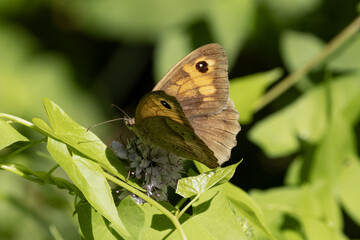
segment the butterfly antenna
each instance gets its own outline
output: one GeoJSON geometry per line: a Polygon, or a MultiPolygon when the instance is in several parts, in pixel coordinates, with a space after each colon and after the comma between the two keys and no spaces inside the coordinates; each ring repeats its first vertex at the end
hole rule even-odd
{"type": "Polygon", "coordinates": [[[99,123],[92,125],[88,128],[87,129],[86,131],[88,131],[94,127],[104,124],[117,121],[122,120],[124,120],[124,118],[115,118],[117,119],[113,119],[99,123]]]}
{"type": "Polygon", "coordinates": [[[129,115],[123,110],[121,108],[114,104],[111,104],[112,107],[114,107],[123,113],[126,117],[126,118],[130,119],[129,115]]]}

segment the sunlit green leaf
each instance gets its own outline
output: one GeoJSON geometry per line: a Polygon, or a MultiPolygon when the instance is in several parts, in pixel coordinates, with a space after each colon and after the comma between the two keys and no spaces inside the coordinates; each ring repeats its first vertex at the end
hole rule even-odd
{"type": "Polygon", "coordinates": [[[353,220],[355,222],[360,226],[360,209],[359,205],[360,199],[360,192],[359,188],[360,184],[360,166],[359,159],[355,158],[351,158],[346,160],[341,168],[341,172],[338,181],[337,186],[337,190],[343,206],[346,212],[353,220]]]}
{"type": "Polygon", "coordinates": [[[292,23],[295,20],[304,16],[315,10],[323,1],[317,0],[296,0],[292,1],[280,0],[273,0],[271,1],[267,1],[263,2],[268,10],[269,14],[271,14],[274,19],[278,21],[278,23],[283,25],[292,23]]]}
{"type": "Polygon", "coordinates": [[[195,195],[199,195],[212,188],[216,186],[224,183],[230,180],[234,173],[236,168],[241,162],[231,165],[227,167],[223,168],[218,168],[214,170],[204,173],[194,177],[189,177],[180,179],[177,186],[176,193],[186,198],[188,198],[195,195]]]}
{"type": "Polygon", "coordinates": [[[284,61],[290,71],[293,71],[304,65],[306,63],[317,54],[321,51],[325,44],[320,39],[313,35],[308,33],[304,33],[293,31],[287,31],[282,35],[281,44],[281,48],[284,61]]]}
{"type": "MultiPolygon", "coordinates": [[[[153,240],[162,239],[166,238],[169,234],[173,232],[173,235],[179,240],[179,235],[172,222],[160,211],[155,207],[148,203],[143,204],[139,206],[145,213],[145,223],[140,235],[139,239],[144,240],[153,240]]],[[[169,203],[163,202],[162,205],[171,212],[175,212],[175,208],[169,203]]],[[[187,219],[188,215],[184,213],[183,218],[187,219]]]]}
{"type": "Polygon", "coordinates": [[[144,212],[134,200],[129,196],[127,197],[121,201],[118,207],[118,211],[120,218],[126,227],[126,228],[134,239],[139,239],[140,234],[145,224],[145,214],[144,212]]]}
{"type": "Polygon", "coordinates": [[[28,141],[28,139],[17,131],[9,124],[4,120],[1,117],[0,119],[0,150],[16,142],[21,141],[28,141]]]}
{"type": "Polygon", "coordinates": [[[258,73],[251,75],[239,78],[233,79],[230,82],[230,97],[234,102],[235,106],[239,113],[239,121],[244,124],[251,122],[255,109],[256,104],[258,103],[261,97],[266,90],[274,81],[278,80],[282,73],[281,69],[274,69],[267,72],[262,73],[258,73]]]}
{"type": "MultiPolygon", "coordinates": [[[[253,127],[249,134],[250,139],[262,148],[262,149],[268,156],[277,157],[290,154],[299,149],[299,139],[312,143],[318,142],[324,134],[328,123],[328,111],[327,95],[324,84],[320,84],[318,87],[314,88],[307,92],[295,102],[290,104],[286,107],[263,120],[253,127]]],[[[360,108],[353,108],[350,115],[349,105],[354,106],[354,100],[359,99],[360,93],[360,86],[359,75],[354,74],[336,78],[332,80],[330,85],[331,107],[331,112],[336,115],[342,115],[346,121],[352,123],[358,120],[360,108]]]]}
{"type": "Polygon", "coordinates": [[[328,60],[329,65],[328,66],[331,70],[344,71],[355,70],[359,70],[360,68],[360,34],[357,34],[350,40],[340,49],[337,52],[332,58],[328,60]]]}
{"type": "Polygon", "coordinates": [[[245,230],[230,207],[227,198],[220,185],[207,191],[201,195],[199,199],[193,206],[193,216],[182,225],[189,239],[248,239],[245,230]]]}
{"type": "MultiPolygon", "coordinates": [[[[60,140],[68,144],[89,158],[95,160],[103,166],[106,169],[120,178],[125,180],[128,173],[122,161],[120,161],[108,147],[94,134],[78,124],[74,121],[57,105],[49,100],[44,98],[44,106],[51,125],[53,129],[50,128],[45,122],[40,119],[33,119],[34,124],[42,130],[48,133],[52,137],[60,140]]],[[[136,183],[128,182],[139,188],[136,183]]]]}
{"type": "Polygon", "coordinates": [[[230,183],[226,183],[221,186],[228,199],[234,208],[239,212],[245,217],[247,221],[251,222],[251,226],[256,228],[260,230],[263,234],[268,236],[271,239],[273,239],[272,235],[263,215],[263,214],[260,208],[256,203],[246,192],[241,189],[230,183]]]}
{"type": "Polygon", "coordinates": [[[304,158],[302,156],[298,156],[294,159],[293,159],[287,170],[286,176],[285,179],[285,184],[288,185],[295,185],[300,184],[303,177],[302,175],[301,175],[304,162],[304,158]]]}
{"type": "Polygon", "coordinates": [[[161,35],[164,31],[176,26],[183,25],[195,21],[206,9],[209,2],[203,1],[191,1],[189,0],[170,2],[160,0],[148,1],[144,0],[134,1],[113,1],[109,0],[101,1],[94,1],[90,2],[81,0],[77,0],[71,4],[71,9],[69,9],[69,13],[73,14],[74,20],[88,31],[96,34],[113,38],[120,38],[128,40],[147,41],[152,41],[161,35]]]}
{"type": "Polygon", "coordinates": [[[299,234],[300,229],[304,230],[305,239],[344,239],[341,232],[343,224],[339,222],[341,212],[326,184],[319,182],[317,184],[299,187],[286,187],[276,188],[266,191],[252,191],[251,195],[262,208],[268,223],[274,234],[276,239],[287,239],[283,236],[290,233],[299,234]],[[315,225],[320,229],[317,233],[315,225]]]}
{"type": "Polygon", "coordinates": [[[255,2],[251,0],[224,0],[222,1],[218,1],[208,2],[208,11],[205,11],[208,21],[216,42],[220,43],[224,48],[229,61],[230,70],[235,61],[235,59],[239,51],[249,36],[253,26],[253,20],[255,16],[255,2]]]}
{"type": "Polygon", "coordinates": [[[326,179],[329,185],[334,185],[341,170],[345,160],[350,157],[356,155],[356,149],[355,136],[353,135],[352,126],[347,122],[343,120],[341,116],[334,116],[329,124],[325,135],[317,149],[315,151],[311,169],[309,169],[310,174],[310,178],[313,182],[316,179],[326,179]]]}
{"type": "Polygon", "coordinates": [[[161,36],[156,46],[154,60],[155,64],[154,65],[154,73],[156,82],[160,81],[163,76],[179,61],[193,50],[191,46],[190,37],[185,30],[175,30],[173,31],[167,31],[163,34],[161,36]]]}
{"type": "MultiPolygon", "coordinates": [[[[321,51],[325,44],[321,40],[315,36],[311,34],[292,31],[287,31],[282,35],[281,44],[281,50],[282,56],[287,67],[290,72],[292,72],[303,66],[304,64],[308,62],[321,51]]],[[[295,84],[302,90],[306,90],[312,86],[311,81],[305,76],[295,84]]],[[[318,65],[314,67],[320,67],[318,65]]]]}
{"type": "Polygon", "coordinates": [[[117,214],[116,208],[112,197],[111,190],[105,177],[102,169],[98,164],[87,158],[77,155],[73,152],[70,152],[66,145],[49,137],[48,141],[47,148],[52,156],[66,172],[69,177],[73,182],[82,192],[91,205],[112,223],[115,229],[122,235],[129,236],[129,233],[117,214]]]}
{"type": "Polygon", "coordinates": [[[110,227],[110,223],[98,212],[93,208],[91,206],[88,202],[83,203],[79,203],[76,208],[78,216],[79,224],[82,233],[86,240],[94,240],[111,239],[115,239],[120,236],[110,227]]]}

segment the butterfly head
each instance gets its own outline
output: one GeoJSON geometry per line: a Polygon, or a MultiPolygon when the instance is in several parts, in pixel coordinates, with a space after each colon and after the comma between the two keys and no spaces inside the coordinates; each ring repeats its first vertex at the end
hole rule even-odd
{"type": "Polygon", "coordinates": [[[124,119],[125,124],[129,126],[130,124],[130,126],[135,124],[135,118],[132,118],[125,116],[124,119]]]}

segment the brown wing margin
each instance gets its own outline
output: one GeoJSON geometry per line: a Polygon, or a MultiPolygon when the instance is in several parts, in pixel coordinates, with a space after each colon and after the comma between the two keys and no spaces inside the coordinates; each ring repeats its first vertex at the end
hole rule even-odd
{"type": "Polygon", "coordinates": [[[229,160],[232,148],[236,145],[236,136],[241,128],[238,122],[238,113],[235,109],[232,100],[228,99],[227,105],[222,111],[217,114],[207,116],[203,115],[193,116],[189,118],[190,122],[194,128],[195,132],[214,153],[215,156],[218,160],[219,165],[229,160]]]}

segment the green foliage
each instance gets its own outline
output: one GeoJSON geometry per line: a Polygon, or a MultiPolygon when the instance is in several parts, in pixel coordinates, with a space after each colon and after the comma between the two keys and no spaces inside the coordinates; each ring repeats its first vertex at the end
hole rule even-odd
{"type": "Polygon", "coordinates": [[[21,141],[28,141],[28,139],[15,130],[11,125],[7,124],[4,120],[0,118],[0,132],[5,136],[7,136],[7,138],[2,138],[0,144],[0,148],[2,149],[16,142],[21,141]]]}
{"type": "Polygon", "coordinates": [[[235,106],[238,106],[239,117],[239,121],[246,124],[251,122],[253,115],[256,111],[256,104],[260,101],[261,97],[269,86],[274,82],[279,79],[282,73],[281,69],[274,69],[267,72],[259,73],[254,74],[240,78],[232,79],[231,84],[230,93],[230,97],[234,102],[235,106]]]}
{"type": "Polygon", "coordinates": [[[215,169],[214,171],[204,173],[199,175],[195,177],[189,177],[178,180],[178,185],[176,191],[178,194],[186,198],[189,198],[194,196],[199,195],[216,186],[225,182],[229,181],[233,175],[238,164],[235,164],[228,167],[224,168],[215,169]]]}
{"type": "MultiPolygon", "coordinates": [[[[169,234],[171,239],[178,239],[178,232],[186,231],[186,235],[190,238],[194,238],[199,235],[194,225],[204,224],[204,230],[210,231],[215,240],[223,235],[228,236],[241,236],[245,239],[245,231],[228,203],[227,198],[220,187],[232,177],[238,164],[223,168],[216,169],[198,176],[181,179],[179,183],[177,192],[186,198],[193,197],[193,200],[182,209],[179,214],[171,215],[177,210],[169,204],[166,209],[137,189],[143,190],[136,183],[126,180],[127,171],[121,160],[114,161],[114,156],[96,136],[75,122],[60,108],[48,99],[44,99],[44,105],[51,126],[47,125],[42,119],[33,118],[34,125],[10,115],[0,115],[3,117],[23,124],[39,132],[47,137],[47,149],[50,154],[66,173],[70,179],[78,189],[73,190],[72,185],[60,184],[63,180],[52,176],[51,170],[47,175],[36,174],[30,171],[26,171],[21,164],[0,164],[1,168],[15,173],[25,178],[37,178],[38,182],[42,181],[66,188],[72,193],[77,195],[81,201],[77,205],[79,224],[86,239],[100,239],[105,236],[117,238],[134,239],[148,239],[149,232],[155,231],[158,236],[162,238],[169,234]],[[108,179],[150,202],[140,206],[130,198],[123,199],[116,209],[108,179]],[[193,209],[193,216],[185,215],[188,220],[182,226],[176,225],[178,231],[173,231],[175,226],[169,225],[165,232],[157,229],[156,224],[164,228],[164,222],[177,221],[191,205],[193,209]],[[215,216],[223,218],[220,225],[215,218],[211,221],[205,220],[215,216]],[[118,178],[118,180],[105,173],[104,168],[118,178]],[[156,216],[160,216],[159,220],[153,221],[156,216]],[[46,177],[52,181],[45,181],[46,177]],[[192,189],[199,189],[196,191],[189,191],[192,189]],[[86,198],[87,203],[82,203],[86,198]],[[119,182],[120,178],[124,182],[119,182]]],[[[28,141],[3,120],[4,129],[12,129],[13,133],[18,138],[12,141],[28,141]]],[[[208,233],[202,237],[209,237],[208,233]]],[[[2,134],[3,138],[8,137],[2,134]]]]}

